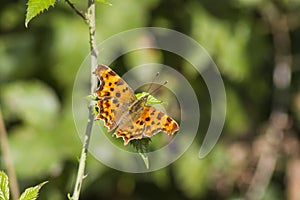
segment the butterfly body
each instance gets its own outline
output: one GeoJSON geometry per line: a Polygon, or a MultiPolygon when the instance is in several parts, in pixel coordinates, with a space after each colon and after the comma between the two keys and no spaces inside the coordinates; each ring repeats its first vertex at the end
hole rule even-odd
{"type": "Polygon", "coordinates": [[[95,117],[95,119],[100,119],[104,121],[104,125],[108,128],[108,131],[115,129],[114,134],[118,137],[122,137],[126,146],[130,140],[136,139],[140,139],[144,137],[151,137],[158,132],[163,131],[170,135],[171,135],[180,128],[179,127],[175,120],[174,120],[166,114],[151,106],[146,105],[149,95],[144,96],[139,99],[138,100],[133,91],[124,80],[108,67],[104,65],[99,65],[94,72],[100,81],[99,87],[96,91],[97,99],[96,107],[99,113],[95,117]]]}

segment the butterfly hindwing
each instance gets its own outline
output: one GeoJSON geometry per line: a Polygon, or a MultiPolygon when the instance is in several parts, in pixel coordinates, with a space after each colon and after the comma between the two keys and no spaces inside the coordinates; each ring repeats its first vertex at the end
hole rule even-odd
{"type": "Polygon", "coordinates": [[[151,137],[157,133],[161,131],[165,132],[169,135],[171,135],[180,128],[179,127],[175,120],[170,117],[157,109],[151,106],[144,106],[144,109],[140,112],[138,116],[132,115],[128,117],[123,121],[115,132],[117,137],[123,137],[125,146],[131,139],[139,139],[143,137],[151,137]]]}
{"type": "Polygon", "coordinates": [[[170,117],[164,113],[157,109],[151,106],[145,106],[145,107],[141,114],[141,118],[145,123],[145,129],[143,134],[147,137],[151,137],[157,133],[161,131],[165,132],[169,135],[171,135],[179,129],[179,127],[175,120],[174,120],[170,117]]]}
{"type": "Polygon", "coordinates": [[[135,139],[141,139],[143,136],[144,129],[145,125],[143,121],[139,121],[141,120],[138,118],[134,119],[129,116],[129,117],[124,118],[124,119],[120,124],[116,131],[115,132],[116,137],[122,137],[124,141],[124,145],[127,145],[130,140],[135,139]]]}

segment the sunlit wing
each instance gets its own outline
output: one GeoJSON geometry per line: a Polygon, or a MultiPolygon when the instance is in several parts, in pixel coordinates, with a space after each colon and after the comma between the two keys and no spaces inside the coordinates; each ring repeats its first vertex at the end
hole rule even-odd
{"type": "Polygon", "coordinates": [[[100,81],[100,84],[98,88],[95,92],[97,96],[97,102],[96,106],[98,107],[98,115],[94,118],[104,120],[104,124],[110,131],[115,128],[118,124],[120,120],[123,113],[127,111],[130,104],[136,100],[135,95],[133,91],[125,81],[112,70],[108,67],[104,65],[98,65],[96,69],[93,73],[97,76],[100,81]]]}

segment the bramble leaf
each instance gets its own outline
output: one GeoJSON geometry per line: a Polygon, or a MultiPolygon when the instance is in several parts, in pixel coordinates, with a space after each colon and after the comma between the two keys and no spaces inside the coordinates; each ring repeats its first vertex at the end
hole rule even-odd
{"type": "Polygon", "coordinates": [[[96,0],[96,2],[102,3],[106,5],[112,6],[113,5],[109,2],[105,0],[96,0]]]}
{"type": "Polygon", "coordinates": [[[7,175],[2,171],[0,171],[0,200],[9,200],[9,194],[8,179],[7,175]]]}
{"type": "Polygon", "coordinates": [[[25,22],[25,26],[27,29],[29,21],[39,14],[45,10],[47,10],[50,6],[54,6],[56,0],[28,0],[27,7],[28,5],[27,9],[25,22]]]}
{"type": "Polygon", "coordinates": [[[44,182],[36,186],[28,188],[22,193],[19,199],[20,200],[34,200],[38,198],[38,194],[40,189],[41,189],[41,187],[47,183],[47,182],[48,181],[44,182]]]}
{"type": "Polygon", "coordinates": [[[151,141],[151,138],[143,138],[141,139],[135,140],[131,140],[130,143],[136,151],[141,157],[144,162],[145,165],[148,170],[149,168],[149,159],[147,154],[149,145],[151,141]]]}
{"type": "Polygon", "coordinates": [[[146,104],[149,105],[161,104],[164,102],[162,101],[157,99],[148,93],[147,92],[143,92],[141,93],[137,93],[135,96],[139,99],[145,96],[149,95],[147,99],[147,100],[146,104]]]}

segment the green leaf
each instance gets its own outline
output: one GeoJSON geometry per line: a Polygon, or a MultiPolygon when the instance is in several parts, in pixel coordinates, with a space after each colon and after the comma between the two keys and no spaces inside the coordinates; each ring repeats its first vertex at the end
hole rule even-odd
{"type": "Polygon", "coordinates": [[[2,171],[0,171],[0,200],[9,200],[9,194],[8,179],[7,175],[2,171]]]}
{"type": "Polygon", "coordinates": [[[143,160],[145,165],[148,170],[149,168],[149,159],[147,155],[143,153],[139,153],[139,154],[143,160]]]}
{"type": "Polygon", "coordinates": [[[105,0],[96,0],[96,2],[102,3],[106,5],[112,6],[113,5],[109,2],[105,0]]]}
{"type": "Polygon", "coordinates": [[[93,110],[94,115],[97,116],[99,113],[99,108],[95,103],[93,110]]]}
{"type": "Polygon", "coordinates": [[[45,10],[47,10],[50,6],[54,6],[56,0],[28,0],[27,7],[28,5],[27,10],[25,22],[25,26],[27,29],[29,21],[36,16],[45,10]]]}
{"type": "Polygon", "coordinates": [[[149,105],[161,104],[164,102],[162,101],[157,99],[148,93],[146,92],[141,92],[143,93],[138,93],[137,92],[136,97],[139,99],[148,95],[148,96],[146,104],[149,105]]]}
{"type": "Polygon", "coordinates": [[[146,153],[147,151],[148,153],[148,148],[151,141],[151,138],[141,138],[143,139],[132,140],[130,141],[130,145],[132,145],[134,149],[135,149],[137,153],[138,152],[142,159],[147,169],[149,169],[149,159],[146,153]]]}
{"type": "Polygon", "coordinates": [[[98,97],[96,93],[89,95],[86,97],[86,99],[96,101],[98,100],[98,97]]]}
{"type": "Polygon", "coordinates": [[[19,199],[20,200],[34,200],[38,198],[38,194],[40,189],[41,189],[41,187],[47,183],[47,182],[48,181],[44,182],[36,186],[28,188],[22,193],[19,199]]]}

